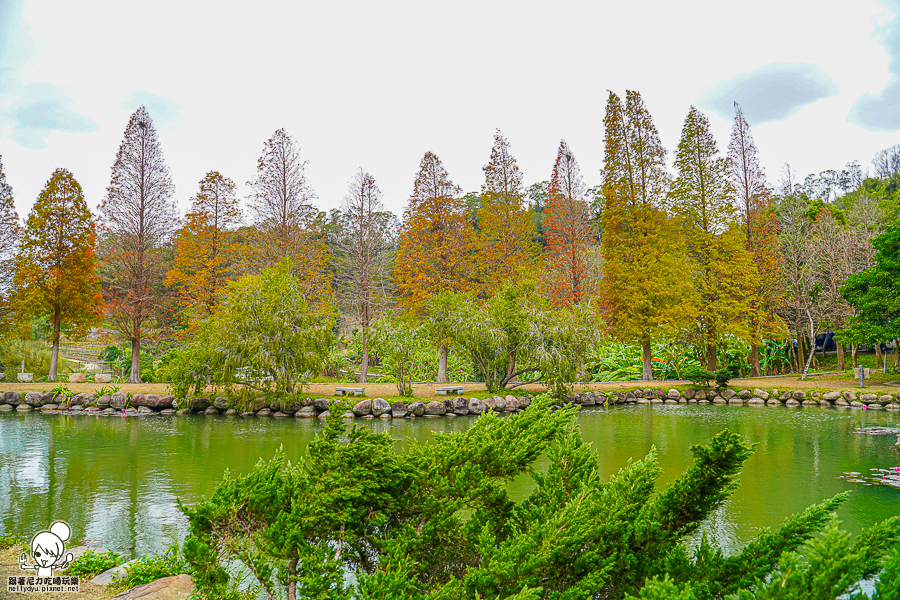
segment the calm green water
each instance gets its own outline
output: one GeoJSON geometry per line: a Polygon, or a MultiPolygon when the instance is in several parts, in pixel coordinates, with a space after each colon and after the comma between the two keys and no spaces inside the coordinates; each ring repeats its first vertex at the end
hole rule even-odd
{"type": "MultiPolygon", "coordinates": [[[[238,473],[248,472],[260,457],[269,458],[280,444],[289,458],[299,458],[321,424],[318,420],[209,416],[136,418],[26,414],[0,413],[0,533],[33,534],[59,518],[71,523],[74,539],[91,540],[132,555],[162,550],[169,535],[182,540],[187,523],[176,507],[176,498],[190,504],[211,494],[226,468],[238,473]]],[[[579,416],[585,439],[592,443],[606,477],[656,445],[663,473],[660,483],[672,481],[691,463],[689,445],[706,442],[714,433],[728,427],[759,443],[757,452],[747,461],[738,492],[708,523],[705,530],[731,550],[756,536],[761,528],[777,526],[784,518],[824,498],[849,489],[854,492],[839,514],[846,528],[853,532],[900,512],[900,490],[852,484],[836,478],[841,472],[900,466],[893,436],[868,436],[851,433],[857,426],[897,425],[900,417],[892,412],[821,408],[777,408],[742,406],[653,405],[611,409],[588,408],[579,416]]],[[[472,425],[474,418],[462,417],[454,419],[379,420],[356,421],[398,438],[401,449],[407,439],[430,440],[432,431],[461,431],[472,425]]],[[[510,483],[511,492],[517,500],[529,493],[528,477],[510,483]]]]}

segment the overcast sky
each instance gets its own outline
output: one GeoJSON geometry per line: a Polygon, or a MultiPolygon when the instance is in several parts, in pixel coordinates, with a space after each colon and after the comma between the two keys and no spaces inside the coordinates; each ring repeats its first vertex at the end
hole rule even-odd
{"type": "Polygon", "coordinates": [[[207,170],[218,170],[235,181],[242,198],[265,140],[282,126],[299,142],[321,210],[339,206],[353,172],[361,166],[375,175],[389,209],[402,214],[422,155],[429,150],[440,156],[452,179],[466,191],[479,190],[496,127],[508,138],[528,184],[549,178],[560,138],[568,140],[589,186],[599,184],[603,155],[603,110],[608,91],[640,90],[666,145],[673,151],[691,103],[708,113],[721,149],[727,146],[734,100],[740,102],[752,127],[770,183],[776,183],[786,161],[802,175],[859,161],[866,169],[876,151],[900,142],[900,0],[707,2],[511,1],[394,1],[248,2],[0,0],[0,155],[23,217],[55,167],[69,168],[83,186],[90,206],[99,206],[129,114],[143,102],[156,123],[182,212],[207,170]]]}

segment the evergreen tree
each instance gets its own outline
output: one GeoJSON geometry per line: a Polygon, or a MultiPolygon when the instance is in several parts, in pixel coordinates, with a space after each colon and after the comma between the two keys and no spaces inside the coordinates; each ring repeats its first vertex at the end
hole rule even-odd
{"type": "Polygon", "coordinates": [[[559,147],[550,182],[547,205],[545,209],[544,234],[547,241],[546,264],[545,273],[552,301],[558,306],[570,306],[585,301],[594,290],[594,267],[592,263],[596,257],[590,223],[591,219],[590,208],[585,198],[585,190],[577,160],[563,139],[559,147]]]}
{"type": "MultiPolygon", "coordinates": [[[[404,214],[399,237],[399,243],[395,275],[400,308],[423,317],[427,314],[426,301],[443,292],[469,291],[476,288],[474,261],[475,235],[465,217],[465,204],[459,196],[460,190],[450,179],[439,158],[429,151],[422,159],[409,202],[404,214]]],[[[446,369],[449,340],[443,338],[439,341],[440,357],[438,382],[446,382],[446,369]]]]}
{"type": "Polygon", "coordinates": [[[774,336],[782,337],[785,332],[783,323],[777,314],[780,293],[779,284],[780,258],[778,254],[777,224],[772,201],[763,170],[759,163],[758,151],[752,136],[749,125],[744,117],[739,105],[735,102],[735,114],[727,156],[728,178],[735,203],[741,215],[746,249],[751,254],[757,277],[752,280],[753,286],[747,290],[748,304],[748,323],[751,351],[749,359],[752,376],[761,376],[759,348],[765,339],[774,336]]]}
{"type": "Polygon", "coordinates": [[[111,181],[100,208],[105,230],[103,252],[104,284],[111,321],[131,344],[132,360],[129,383],[140,383],[140,347],[145,324],[159,315],[165,308],[160,298],[163,294],[162,284],[165,274],[164,248],[177,226],[176,208],[173,199],[174,189],[153,122],[145,107],[141,106],[131,116],[113,166],[111,181]]]}
{"type": "Polygon", "coordinates": [[[677,174],[670,196],[670,208],[681,221],[686,236],[691,272],[689,299],[696,311],[695,339],[705,348],[707,371],[717,371],[716,346],[728,333],[743,340],[747,335],[745,318],[749,309],[745,291],[754,286],[755,275],[751,259],[744,247],[744,241],[737,223],[728,180],[726,160],[720,156],[706,116],[692,106],[685,120],[675,159],[677,174]]]}
{"type": "Polygon", "coordinates": [[[258,160],[256,174],[248,183],[252,191],[252,199],[258,237],[258,266],[275,266],[284,258],[290,259],[295,273],[302,282],[309,300],[327,302],[332,292],[326,272],[328,253],[324,238],[324,228],[318,212],[312,204],[316,197],[306,177],[307,161],[301,159],[299,146],[284,129],[279,129],[264,144],[262,154],[258,160]]]}
{"type": "Polygon", "coordinates": [[[15,271],[15,258],[22,234],[22,230],[14,202],[13,188],[7,183],[1,155],[0,157],[0,337],[7,335],[12,331],[14,322],[13,284],[15,271]]]}
{"type": "Polygon", "coordinates": [[[642,380],[653,380],[651,342],[661,336],[677,330],[691,313],[681,288],[688,277],[682,241],[662,207],[669,180],[665,167],[665,151],[639,93],[629,91],[625,108],[617,95],[610,91],[605,114],[605,161],[603,173],[602,240],[603,269],[602,295],[607,324],[611,334],[620,341],[640,343],[642,349],[642,380]]]}
{"type": "Polygon", "coordinates": [[[57,169],[46,184],[27,218],[21,248],[16,264],[15,284],[20,294],[19,305],[24,314],[31,316],[49,315],[52,329],[52,350],[48,381],[57,381],[60,338],[63,328],[72,337],[77,338],[102,318],[102,299],[95,261],[97,238],[91,214],[84,199],[81,187],[70,172],[64,169],[57,169]]]}
{"type": "Polygon", "coordinates": [[[192,200],[192,206],[186,217],[186,224],[175,236],[175,254],[172,267],[168,273],[166,283],[177,288],[177,300],[190,322],[194,323],[211,315],[220,301],[227,282],[235,277],[241,253],[241,248],[233,231],[240,225],[242,219],[233,181],[223,176],[217,171],[209,171],[199,183],[199,190],[192,200]]]}
{"type": "Polygon", "coordinates": [[[477,213],[480,238],[483,277],[499,287],[508,280],[520,277],[533,268],[539,250],[533,240],[534,226],[529,215],[521,173],[506,138],[497,129],[489,162],[483,167],[485,181],[481,189],[481,206],[477,213]]]}

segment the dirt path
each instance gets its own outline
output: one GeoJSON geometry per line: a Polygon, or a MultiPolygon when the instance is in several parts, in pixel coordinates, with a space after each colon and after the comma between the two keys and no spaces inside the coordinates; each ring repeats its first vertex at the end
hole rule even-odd
{"type": "Polygon", "coordinates": [[[13,594],[7,593],[7,581],[9,576],[34,575],[34,571],[23,571],[19,569],[18,558],[22,551],[20,546],[8,549],[0,550],[0,598],[15,600],[101,600],[110,599],[114,595],[104,587],[94,585],[86,581],[80,582],[80,592],[76,593],[17,593],[13,594]]]}
{"type": "MultiPolygon", "coordinates": [[[[797,375],[741,379],[732,380],[729,386],[735,389],[747,388],[782,389],[816,389],[830,391],[859,390],[858,384],[851,380],[837,375],[811,375],[805,380],[800,380],[797,375]]],[[[647,382],[631,381],[627,382],[593,383],[578,386],[578,390],[618,390],[642,387],[665,388],[691,386],[688,381],[663,381],[647,382]]],[[[121,391],[129,393],[146,393],[162,395],[169,395],[167,384],[121,384],[121,391]]],[[[367,383],[365,387],[367,397],[395,397],[397,393],[395,384],[390,383],[367,383]]],[[[16,390],[21,392],[32,391],[48,391],[60,384],[53,383],[12,384],[0,384],[0,391],[16,390]]],[[[308,393],[329,396],[333,394],[335,386],[359,384],[335,383],[312,383],[305,388],[308,393]]],[[[881,381],[867,382],[866,391],[882,394],[900,394],[900,386],[887,386],[881,381]]],[[[423,398],[435,397],[434,388],[440,384],[428,383],[413,384],[414,397],[423,398]]],[[[89,392],[99,389],[102,385],[86,383],[84,384],[66,384],[69,390],[76,392],[89,392]]],[[[464,394],[485,391],[484,383],[462,383],[464,394]]],[[[544,391],[544,387],[539,384],[532,384],[515,388],[535,392],[544,391]]],[[[900,376],[895,376],[894,380],[900,380],[900,376]]],[[[509,392],[515,394],[515,389],[509,392]]]]}

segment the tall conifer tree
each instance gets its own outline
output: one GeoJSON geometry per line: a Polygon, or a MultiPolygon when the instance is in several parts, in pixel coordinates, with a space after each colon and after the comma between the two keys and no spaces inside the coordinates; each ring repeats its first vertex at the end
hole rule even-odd
{"type": "Polygon", "coordinates": [[[256,219],[256,227],[259,234],[259,266],[276,266],[284,257],[291,260],[294,274],[302,281],[308,299],[316,302],[330,299],[332,291],[325,271],[328,255],[318,211],[312,204],[316,197],[306,176],[307,161],[301,158],[299,146],[284,129],[279,129],[265,143],[257,165],[256,175],[248,183],[252,191],[252,209],[256,219]]]}
{"type": "Polygon", "coordinates": [[[20,306],[24,313],[33,316],[49,315],[52,332],[52,350],[48,381],[57,381],[58,362],[61,333],[64,327],[69,335],[76,338],[85,333],[86,329],[100,320],[102,315],[102,299],[95,258],[97,238],[91,213],[84,199],[81,187],[70,172],[64,169],[57,169],[40,194],[27,219],[20,253],[17,260],[15,282],[20,294],[20,306]]]}
{"type": "MultiPolygon", "coordinates": [[[[439,158],[428,151],[422,159],[414,184],[414,189],[404,214],[401,227],[395,275],[400,308],[423,317],[427,314],[426,301],[445,292],[471,291],[477,287],[473,257],[476,246],[475,234],[466,219],[466,205],[459,195],[461,190],[450,179],[439,158]]],[[[438,340],[440,352],[438,382],[445,382],[449,340],[438,340]]]]}
{"type": "Polygon", "coordinates": [[[369,355],[371,325],[380,314],[386,310],[390,301],[393,284],[391,273],[396,245],[396,217],[385,209],[382,199],[382,193],[373,176],[360,168],[351,180],[344,198],[335,252],[337,292],[339,302],[359,327],[361,342],[360,383],[366,383],[369,355]]]}
{"type": "Polygon", "coordinates": [[[241,251],[235,232],[242,219],[233,181],[216,171],[209,171],[200,182],[198,192],[192,199],[191,210],[187,213],[185,226],[175,236],[175,258],[166,279],[167,284],[176,286],[178,301],[191,323],[210,316],[218,305],[227,282],[234,278],[241,251]]]}
{"type": "Polygon", "coordinates": [[[665,150],[660,143],[657,131],[639,93],[628,90],[626,107],[615,93],[610,92],[605,112],[605,163],[603,173],[602,249],[603,253],[602,293],[608,328],[613,336],[625,342],[636,342],[642,346],[642,379],[653,380],[651,342],[664,333],[676,330],[690,314],[681,289],[687,273],[681,241],[662,207],[670,180],[665,165],[665,150]]]}
{"type": "Polygon", "coordinates": [[[748,322],[751,347],[750,362],[752,376],[761,376],[759,347],[767,336],[783,336],[786,328],[776,312],[779,304],[780,289],[778,284],[781,259],[778,255],[778,223],[773,208],[773,201],[767,185],[764,172],[759,162],[758,150],[753,139],[749,124],[744,117],[740,106],[735,102],[735,115],[727,154],[728,176],[735,203],[740,213],[746,248],[751,254],[756,270],[755,286],[747,291],[749,303],[748,322]]]}
{"type": "Polygon", "coordinates": [[[744,245],[732,200],[732,191],[728,181],[726,160],[720,155],[705,115],[692,106],[685,120],[675,159],[677,174],[670,196],[670,207],[683,226],[689,255],[691,276],[689,297],[696,310],[695,338],[700,346],[705,348],[706,368],[711,371],[717,371],[717,345],[727,333],[746,339],[746,317],[749,309],[745,292],[755,278],[755,270],[744,245]]]}
{"type": "Polygon", "coordinates": [[[113,166],[111,181],[100,208],[105,230],[103,249],[104,282],[111,321],[131,344],[132,360],[129,383],[140,383],[140,347],[145,324],[165,309],[160,300],[166,265],[163,259],[163,250],[177,226],[177,214],[173,199],[174,189],[153,122],[145,107],[141,106],[131,116],[113,166]]]}
{"type": "Polygon", "coordinates": [[[550,182],[547,206],[545,210],[544,232],[547,242],[546,265],[546,277],[553,301],[558,306],[569,306],[581,303],[592,293],[594,286],[594,272],[592,262],[594,258],[590,208],[585,198],[585,188],[577,161],[564,139],[559,147],[550,182]]]}
{"type": "Polygon", "coordinates": [[[505,281],[519,277],[533,268],[539,249],[533,241],[534,228],[528,208],[521,172],[505,138],[498,129],[495,134],[489,162],[484,167],[485,180],[481,190],[482,205],[478,211],[478,222],[480,230],[481,253],[483,277],[499,289],[505,281]]]}

